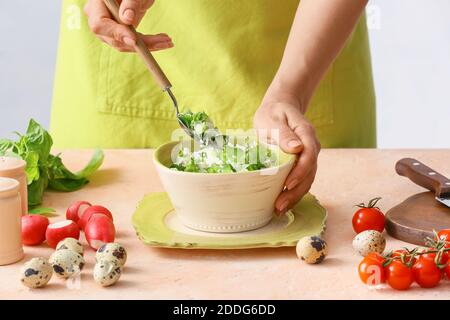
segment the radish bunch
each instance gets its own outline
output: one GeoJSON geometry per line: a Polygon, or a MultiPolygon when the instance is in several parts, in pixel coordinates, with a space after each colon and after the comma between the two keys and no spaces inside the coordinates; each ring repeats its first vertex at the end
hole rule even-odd
{"type": "Polygon", "coordinates": [[[79,228],[85,233],[85,237],[89,245],[92,249],[96,250],[104,244],[107,243],[114,242],[115,236],[115,226],[114,226],[112,213],[105,207],[98,205],[92,205],[88,202],[84,201],[78,201],[68,208],[66,215],[66,218],[77,224],[79,228]]]}
{"type": "Polygon", "coordinates": [[[46,241],[50,247],[55,248],[59,242],[67,238],[73,238],[78,240],[80,236],[80,230],[84,231],[86,240],[91,248],[96,250],[106,243],[114,242],[115,236],[115,228],[112,213],[105,207],[98,205],[92,205],[86,201],[77,201],[68,208],[66,214],[66,220],[60,221],[50,224],[47,217],[36,215],[26,215],[22,217],[22,240],[25,245],[38,245],[46,241]]]}

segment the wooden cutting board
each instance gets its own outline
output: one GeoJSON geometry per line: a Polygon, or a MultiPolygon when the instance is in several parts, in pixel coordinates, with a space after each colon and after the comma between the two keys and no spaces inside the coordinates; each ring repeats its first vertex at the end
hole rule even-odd
{"type": "Polygon", "coordinates": [[[425,237],[433,237],[433,230],[450,229],[450,207],[447,206],[436,200],[436,197],[448,197],[450,193],[450,179],[449,179],[415,159],[407,158],[398,161],[396,165],[396,170],[399,175],[407,177],[413,182],[433,192],[425,192],[413,195],[391,209],[386,214],[386,230],[392,236],[403,241],[419,245],[425,245],[425,237]]]}
{"type": "Polygon", "coordinates": [[[386,229],[388,233],[395,238],[399,239],[406,242],[423,246],[425,237],[433,237],[433,230],[450,229],[450,208],[438,202],[435,198],[435,194],[431,192],[423,192],[410,197],[398,205],[389,210],[386,214],[386,229]]]}

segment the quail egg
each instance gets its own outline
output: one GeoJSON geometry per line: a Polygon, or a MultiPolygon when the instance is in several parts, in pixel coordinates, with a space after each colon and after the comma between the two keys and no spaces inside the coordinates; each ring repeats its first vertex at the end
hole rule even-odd
{"type": "Polygon", "coordinates": [[[122,268],[125,264],[127,259],[127,253],[125,249],[121,244],[117,243],[108,243],[103,245],[97,250],[96,255],[96,260],[97,262],[104,261],[109,261],[115,263],[122,268]]]}
{"type": "Polygon", "coordinates": [[[48,283],[52,276],[53,272],[52,267],[48,261],[44,258],[39,257],[37,258],[33,258],[25,263],[21,270],[21,282],[26,286],[30,288],[39,288],[44,287],[48,283]]]}
{"type": "Polygon", "coordinates": [[[54,252],[50,257],[49,261],[52,266],[55,273],[57,277],[65,279],[72,277],[80,273],[84,266],[85,262],[83,257],[79,254],[71,250],[67,249],[62,249],[54,252]]]}
{"type": "Polygon", "coordinates": [[[110,261],[102,260],[103,261],[97,262],[93,270],[94,280],[102,286],[105,287],[113,285],[118,281],[121,275],[122,271],[121,267],[114,262],[110,261]]]}
{"type": "Polygon", "coordinates": [[[326,242],[318,236],[308,236],[299,240],[296,247],[296,251],[298,258],[299,258],[309,264],[317,264],[322,262],[325,258],[328,253],[328,248],[326,242]]]}
{"type": "Polygon", "coordinates": [[[84,252],[84,250],[83,246],[77,239],[73,238],[65,238],[59,242],[56,248],[56,250],[61,250],[68,249],[73,251],[83,256],[84,252]]]}
{"type": "Polygon", "coordinates": [[[353,243],[353,247],[360,255],[365,256],[372,252],[376,252],[377,253],[382,254],[384,250],[386,245],[386,241],[382,234],[375,230],[367,230],[360,233],[354,238],[353,243]]]}

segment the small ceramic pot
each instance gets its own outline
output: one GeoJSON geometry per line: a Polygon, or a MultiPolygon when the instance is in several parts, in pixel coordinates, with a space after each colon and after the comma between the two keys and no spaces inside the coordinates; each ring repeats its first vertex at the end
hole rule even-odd
{"type": "Polygon", "coordinates": [[[21,204],[21,208],[22,215],[28,214],[28,201],[27,184],[27,180],[25,172],[26,162],[22,159],[11,157],[5,157],[1,156],[0,159],[0,177],[12,178],[18,181],[20,185],[19,190],[20,190],[21,204]]]}
{"type": "Polygon", "coordinates": [[[170,142],[159,147],[154,153],[154,162],[159,176],[181,222],[191,229],[209,232],[225,233],[240,232],[256,229],[265,225],[272,219],[274,210],[274,202],[284,186],[284,182],[294,163],[295,157],[284,153],[276,147],[280,164],[274,167],[252,172],[226,173],[197,173],[176,171],[169,168],[172,163],[171,152],[178,142],[170,142]]]}
{"type": "Polygon", "coordinates": [[[0,178],[0,265],[4,265],[13,263],[23,258],[24,253],[23,251],[21,235],[21,206],[19,192],[20,185],[18,181],[10,178],[0,178]]]}

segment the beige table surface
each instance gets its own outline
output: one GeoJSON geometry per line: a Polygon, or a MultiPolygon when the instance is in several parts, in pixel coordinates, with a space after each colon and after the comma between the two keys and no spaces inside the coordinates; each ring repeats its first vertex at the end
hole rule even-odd
{"type": "MultiPolygon", "coordinates": [[[[329,245],[330,253],[322,265],[309,266],[297,259],[294,248],[263,249],[222,251],[158,249],[147,247],[136,238],[131,222],[131,217],[138,202],[146,193],[163,191],[151,161],[152,152],[148,150],[119,150],[107,151],[104,166],[92,178],[92,182],[82,190],[72,193],[46,193],[44,205],[58,209],[59,216],[51,220],[64,219],[65,208],[76,200],[85,200],[110,207],[114,215],[118,232],[117,240],[125,245],[129,254],[127,266],[120,282],[115,287],[101,288],[92,279],[94,252],[88,248],[86,255],[87,264],[79,283],[73,283],[68,287],[64,281],[54,278],[45,289],[31,290],[22,286],[18,280],[19,270],[25,260],[38,256],[49,256],[53,251],[44,245],[40,247],[25,247],[25,259],[13,265],[0,267],[0,298],[17,299],[239,299],[320,299],[324,298],[347,299],[450,299],[450,281],[442,282],[438,288],[425,290],[415,286],[410,291],[400,292],[389,289],[369,289],[360,282],[357,273],[357,266],[361,258],[353,251],[351,243],[354,236],[351,220],[354,209],[352,205],[376,196],[384,197],[379,206],[386,210],[411,194],[421,192],[421,188],[396,175],[394,171],[394,163],[403,156],[415,157],[445,174],[450,175],[450,150],[335,150],[322,150],[319,161],[319,171],[312,191],[329,211],[329,216],[325,238],[329,245]]],[[[74,170],[79,168],[89,159],[90,151],[65,151],[62,156],[67,165],[74,170]]],[[[387,236],[387,249],[402,247],[406,244],[387,236]]]]}

